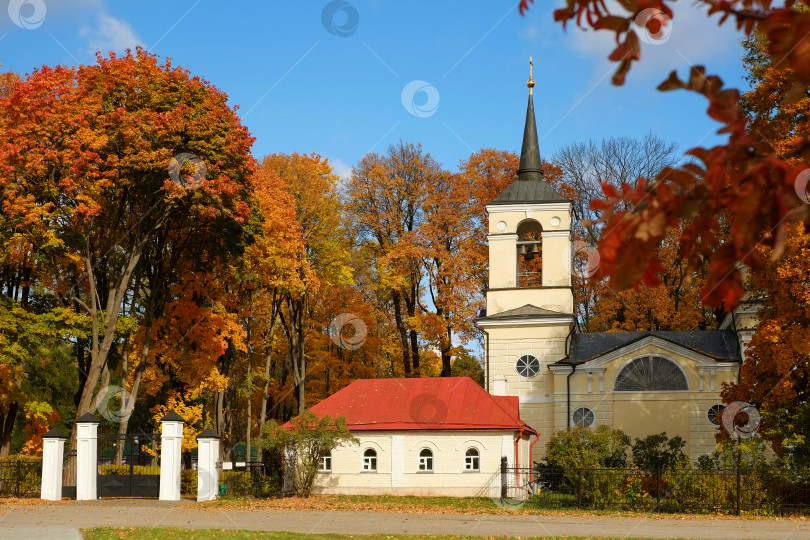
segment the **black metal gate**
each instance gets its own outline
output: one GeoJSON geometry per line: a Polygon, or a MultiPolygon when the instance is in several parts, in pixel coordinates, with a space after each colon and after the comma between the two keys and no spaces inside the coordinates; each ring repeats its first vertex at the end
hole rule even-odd
{"type": "Polygon", "coordinates": [[[98,434],[98,467],[97,496],[102,497],[158,497],[160,472],[159,460],[160,450],[160,434],[131,433],[126,435],[112,434],[98,434]]]}

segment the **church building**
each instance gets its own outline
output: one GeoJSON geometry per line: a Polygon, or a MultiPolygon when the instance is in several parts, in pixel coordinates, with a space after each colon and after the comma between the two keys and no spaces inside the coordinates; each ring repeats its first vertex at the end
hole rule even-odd
{"type": "Polygon", "coordinates": [[[488,391],[497,396],[510,396],[518,398],[520,417],[540,435],[533,455],[535,462],[542,457],[547,442],[555,432],[576,425],[594,426],[605,425],[621,429],[633,438],[664,432],[670,437],[678,435],[688,442],[684,450],[692,460],[714,450],[718,411],[722,409],[719,393],[724,382],[737,380],[742,349],[754,330],[756,309],[745,305],[728,316],[719,330],[584,333],[577,331],[573,285],[573,204],[557,193],[543,180],[532,94],[535,82],[530,75],[528,105],[517,180],[488,205],[489,278],[485,309],[475,323],[485,336],[485,374],[488,391]]]}

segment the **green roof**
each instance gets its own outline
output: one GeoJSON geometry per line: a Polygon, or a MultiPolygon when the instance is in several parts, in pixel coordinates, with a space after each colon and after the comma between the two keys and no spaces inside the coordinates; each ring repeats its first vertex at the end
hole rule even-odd
{"type": "Polygon", "coordinates": [[[517,180],[508,187],[495,199],[490,204],[504,204],[527,203],[550,202],[569,202],[565,198],[560,195],[544,181],[540,180],[517,180]]]}

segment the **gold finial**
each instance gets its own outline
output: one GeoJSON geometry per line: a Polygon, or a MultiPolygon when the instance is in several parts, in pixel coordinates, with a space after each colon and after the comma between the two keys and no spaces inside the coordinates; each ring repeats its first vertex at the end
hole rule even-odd
{"type": "Polygon", "coordinates": [[[533,65],[532,58],[530,55],[530,62],[529,60],[530,68],[530,75],[529,79],[527,83],[527,86],[529,89],[530,96],[533,92],[533,87],[535,86],[535,82],[532,75],[532,71],[533,65]]]}

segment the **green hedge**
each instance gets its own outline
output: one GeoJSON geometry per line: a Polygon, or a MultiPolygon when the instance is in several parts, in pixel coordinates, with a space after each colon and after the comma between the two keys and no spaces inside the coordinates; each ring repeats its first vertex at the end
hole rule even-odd
{"type": "Polygon", "coordinates": [[[181,494],[184,495],[197,496],[197,490],[198,470],[181,470],[181,494]]]}
{"type": "MultiPolygon", "coordinates": [[[[99,474],[104,475],[130,475],[130,469],[129,465],[119,465],[110,464],[99,466],[99,474]]],[[[133,468],[132,474],[139,475],[155,475],[159,474],[159,467],[135,465],[133,468]]]]}
{"type": "Polygon", "coordinates": [[[280,493],[280,488],[276,476],[266,476],[262,474],[246,471],[222,471],[220,474],[220,484],[226,484],[225,496],[242,496],[265,497],[276,495],[280,493]]]}

